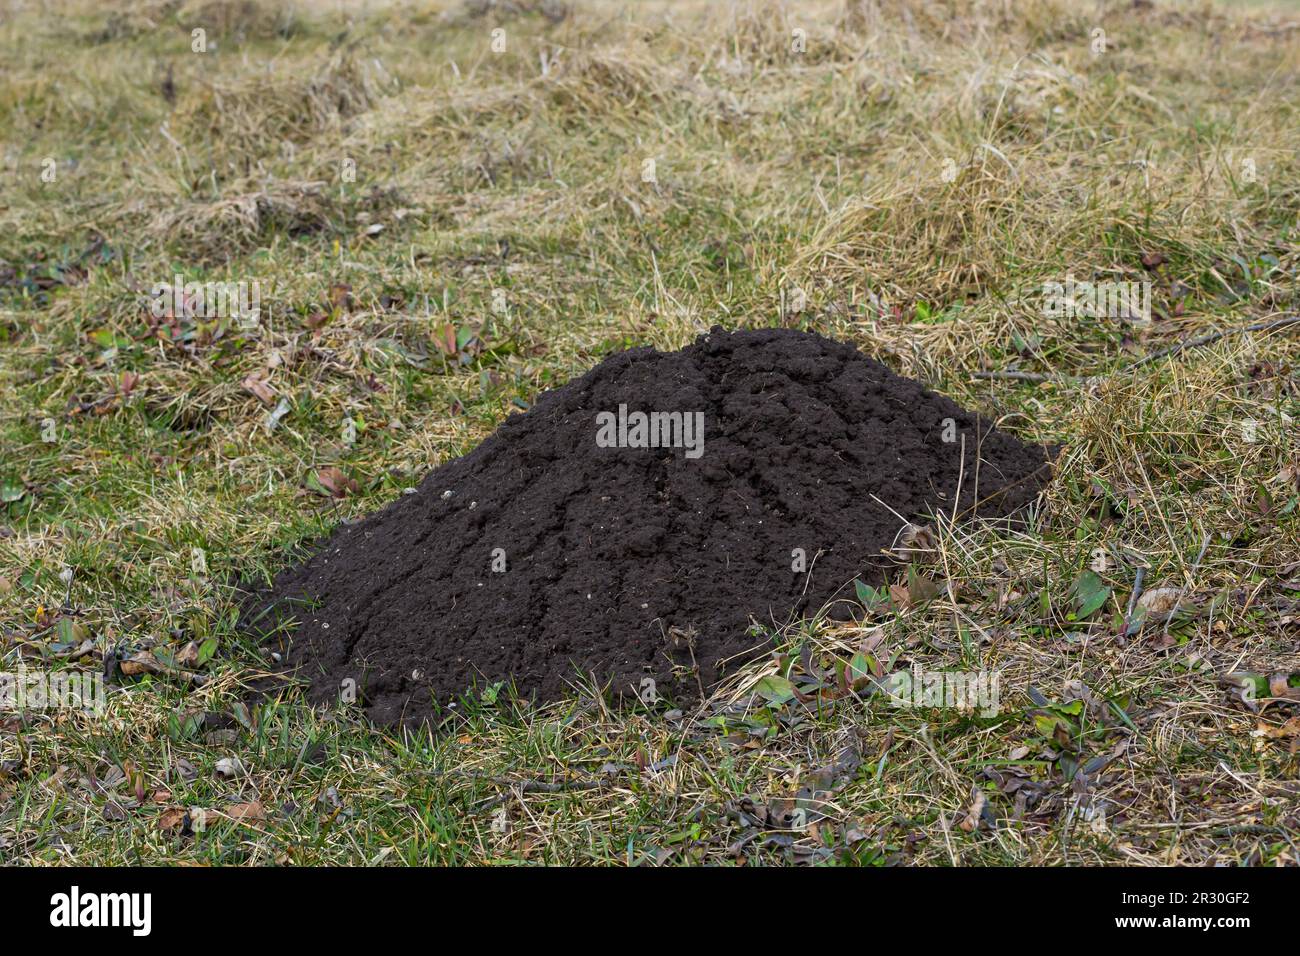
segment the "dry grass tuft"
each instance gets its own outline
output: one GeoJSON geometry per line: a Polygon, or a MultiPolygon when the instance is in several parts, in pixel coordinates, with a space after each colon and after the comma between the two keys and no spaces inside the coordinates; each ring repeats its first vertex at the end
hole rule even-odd
{"type": "Polygon", "coordinates": [[[179,103],[171,124],[176,136],[208,146],[215,151],[227,152],[231,143],[254,147],[254,156],[279,150],[284,143],[304,144],[319,137],[334,137],[343,131],[348,120],[368,110],[382,93],[386,83],[391,82],[382,68],[347,53],[337,53],[318,69],[305,74],[276,77],[274,67],[233,82],[218,80],[203,83],[179,103]]]}

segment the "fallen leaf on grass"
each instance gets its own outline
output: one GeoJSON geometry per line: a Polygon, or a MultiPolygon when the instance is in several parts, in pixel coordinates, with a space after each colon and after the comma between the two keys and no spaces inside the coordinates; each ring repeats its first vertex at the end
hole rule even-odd
{"type": "Polygon", "coordinates": [[[873,677],[883,677],[883,669],[878,660],[872,655],[860,652],[853,656],[845,666],[843,677],[843,688],[847,691],[857,691],[869,685],[873,677]]]}
{"type": "Polygon", "coordinates": [[[889,598],[888,590],[884,587],[878,588],[872,587],[857,579],[854,584],[858,600],[866,610],[871,611],[877,607],[884,604],[889,598]]]}
{"type": "Polygon", "coordinates": [[[933,526],[929,524],[919,525],[908,523],[900,534],[895,552],[901,556],[917,555],[938,550],[938,538],[933,526]]]}
{"type": "Polygon", "coordinates": [[[142,651],[135,654],[119,663],[120,672],[127,676],[138,676],[144,674],[161,674],[164,667],[150,654],[142,651]]]}
{"type": "Polygon", "coordinates": [[[262,821],[266,819],[266,814],[263,805],[260,801],[251,801],[253,802],[234,804],[227,808],[224,813],[229,819],[238,820],[262,821]]]}
{"type": "Polygon", "coordinates": [[[1091,616],[1107,602],[1112,593],[1112,588],[1105,584],[1101,577],[1090,569],[1081,575],[1072,588],[1075,606],[1075,620],[1083,620],[1091,616]]]}
{"type": "Polygon", "coordinates": [[[1274,725],[1261,721],[1257,724],[1257,729],[1250,735],[1258,739],[1290,740],[1289,753],[1295,755],[1300,748],[1300,716],[1291,718],[1281,725],[1274,725]]]}
{"type": "Polygon", "coordinates": [[[195,668],[199,662],[199,647],[198,643],[194,641],[190,641],[179,650],[175,657],[175,661],[178,666],[190,669],[195,668]]]}
{"type": "Polygon", "coordinates": [[[1256,731],[1253,732],[1253,736],[1277,739],[1296,737],[1300,737],[1300,716],[1291,718],[1281,725],[1273,725],[1261,720],[1258,724],[1256,731]]]}
{"type": "Polygon", "coordinates": [[[344,498],[350,493],[356,493],[359,489],[359,485],[355,480],[350,478],[338,468],[334,466],[328,466],[308,475],[306,485],[307,489],[327,497],[344,498]]]}
{"type": "Polygon", "coordinates": [[[244,378],[241,383],[242,387],[254,395],[266,405],[272,405],[275,399],[275,392],[269,385],[265,377],[265,373],[252,373],[244,378]]]}
{"type": "Polygon", "coordinates": [[[1297,675],[1279,672],[1272,675],[1268,678],[1268,684],[1269,696],[1282,700],[1300,701],[1300,686],[1296,686],[1297,675]]]}
{"type": "Polygon", "coordinates": [[[166,677],[201,686],[207,679],[202,675],[165,664],[148,651],[140,651],[120,661],[117,666],[123,676],[140,676],[146,674],[166,677]]]}
{"type": "Polygon", "coordinates": [[[1182,589],[1174,587],[1166,587],[1146,591],[1138,601],[1138,607],[1151,615],[1168,614],[1179,604],[1182,597],[1182,589]]]}
{"type": "Polygon", "coordinates": [[[1176,642],[1174,637],[1168,633],[1169,629],[1196,616],[1198,612],[1196,605],[1187,599],[1182,588],[1175,587],[1162,587],[1147,591],[1139,599],[1133,615],[1125,630],[1126,636],[1132,636],[1148,626],[1164,628],[1161,644],[1168,646],[1176,642]]]}
{"type": "Polygon", "coordinates": [[[906,583],[889,585],[889,596],[892,603],[902,611],[924,603],[938,596],[943,590],[942,586],[927,576],[918,572],[909,566],[906,583]]]}
{"type": "Polygon", "coordinates": [[[251,711],[246,704],[241,701],[236,701],[232,706],[232,716],[243,728],[251,733],[255,733],[257,728],[258,719],[256,711],[251,711]]]}
{"type": "Polygon", "coordinates": [[[761,678],[755,686],[755,692],[772,704],[780,705],[793,699],[795,695],[794,685],[787,679],[778,675],[771,675],[761,678]]]}
{"type": "Polygon", "coordinates": [[[1223,676],[1220,681],[1236,690],[1236,695],[1249,710],[1258,713],[1264,708],[1277,703],[1285,704],[1300,703],[1300,672],[1292,673],[1280,672],[1269,675],[1250,671],[1234,671],[1223,676]]]}
{"type": "Polygon", "coordinates": [[[1283,467],[1279,473],[1270,481],[1286,485],[1290,485],[1293,490],[1300,491],[1300,464],[1290,464],[1283,467]]]}

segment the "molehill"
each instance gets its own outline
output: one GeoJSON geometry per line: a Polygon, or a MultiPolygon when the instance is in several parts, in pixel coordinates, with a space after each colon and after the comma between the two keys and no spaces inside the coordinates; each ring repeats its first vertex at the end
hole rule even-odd
{"type": "Polygon", "coordinates": [[[830,605],[833,617],[845,617],[854,577],[879,583],[890,564],[880,553],[895,544],[906,519],[922,523],[933,512],[1007,516],[1035,497],[1048,474],[1047,455],[845,345],[814,334],[785,330],[727,332],[716,329],[676,353],[639,348],[610,356],[578,379],[540,396],[530,411],[512,416],[470,454],[432,470],[414,491],[362,521],[341,525],[308,560],[283,572],[249,607],[259,626],[292,617],[284,664],[309,682],[308,698],[326,704],[352,688],[369,718],[383,724],[437,719],[466,692],[510,681],[521,696],[547,701],[563,696],[581,674],[621,696],[635,694],[650,677],[660,698],[687,705],[732,669],[771,644],[753,624],[777,626],[830,605]]]}

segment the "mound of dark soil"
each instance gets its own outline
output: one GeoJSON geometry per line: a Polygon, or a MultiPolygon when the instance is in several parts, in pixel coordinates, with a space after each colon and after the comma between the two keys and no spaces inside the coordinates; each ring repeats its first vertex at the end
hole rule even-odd
{"type": "Polygon", "coordinates": [[[417,490],[363,521],[340,527],[310,560],[281,574],[257,606],[289,609],[300,622],[285,660],[310,682],[309,696],[316,702],[335,700],[343,686],[355,686],[368,716],[381,723],[428,718],[471,687],[513,680],[520,693],[544,700],[560,697],[579,674],[591,675],[620,694],[634,693],[650,676],[660,697],[687,703],[761,645],[749,624],[781,624],[851,593],[855,576],[880,581],[886,565],[879,552],[895,543],[904,521],[941,510],[1006,515],[1036,496],[1047,471],[1044,449],[1027,445],[844,345],[813,334],[779,330],[727,333],[717,329],[681,351],[664,354],[645,347],[609,357],[581,378],[541,396],[529,412],[513,416],[471,453],[431,471],[417,490]],[[636,412],[684,413],[658,436],[688,447],[643,447],[636,412]],[[688,428],[702,412],[703,446],[688,428]],[[806,555],[807,572],[794,571],[796,548],[806,555]]]}

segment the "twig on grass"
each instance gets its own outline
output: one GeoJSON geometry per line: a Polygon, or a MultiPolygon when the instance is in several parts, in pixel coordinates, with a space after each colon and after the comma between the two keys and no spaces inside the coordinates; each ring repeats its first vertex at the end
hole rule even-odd
{"type": "MultiPolygon", "coordinates": [[[[586,791],[599,789],[611,782],[605,778],[577,777],[567,777],[553,781],[530,779],[517,780],[506,777],[466,772],[455,770],[431,770],[431,774],[442,777],[453,777],[472,782],[486,783],[495,786],[509,788],[511,792],[552,794],[573,791],[586,791]]],[[[489,798],[475,806],[475,810],[491,809],[507,801],[510,793],[489,798]]]]}
{"type": "Polygon", "coordinates": [[[1178,343],[1167,348],[1143,357],[1126,366],[1125,370],[1137,367],[1170,355],[1174,355],[1184,350],[1204,346],[1231,335],[1257,331],[1268,331],[1300,324],[1300,314],[1266,322],[1257,323],[1246,326],[1221,330],[1178,343]]]}
{"type": "Polygon", "coordinates": [[[498,777],[477,777],[468,774],[471,778],[510,788],[510,793],[500,795],[488,799],[476,806],[475,810],[480,811],[494,808],[505,802],[516,789],[521,793],[535,793],[552,794],[573,791],[583,791],[599,789],[605,785],[606,781],[586,779],[568,779],[552,782],[528,779],[524,780],[514,780],[498,777]]]}

